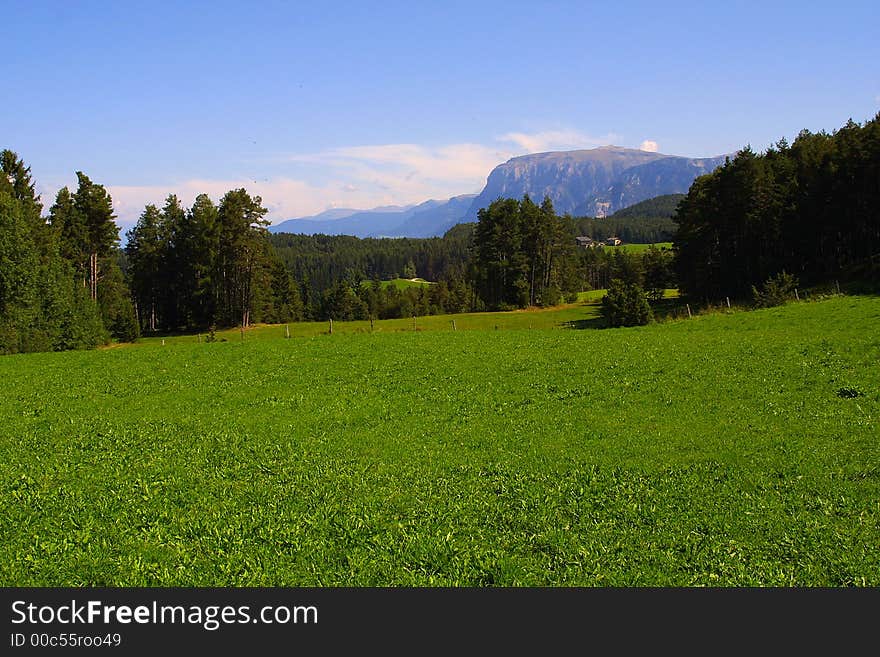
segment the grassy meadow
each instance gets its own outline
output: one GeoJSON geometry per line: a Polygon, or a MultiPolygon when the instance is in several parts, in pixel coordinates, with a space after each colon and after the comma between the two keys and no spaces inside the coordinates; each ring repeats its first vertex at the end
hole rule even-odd
{"type": "MultiPolygon", "coordinates": [[[[836,297],[759,311],[708,315],[632,329],[576,330],[593,325],[596,303],[553,311],[454,316],[459,330],[431,330],[379,329],[335,323],[333,335],[291,324],[292,340],[282,338],[283,327],[267,327],[206,345],[190,336],[97,351],[19,355],[0,358],[5,393],[0,401],[0,585],[185,586],[559,586],[879,586],[880,578],[880,298],[836,297]]],[[[451,318],[417,318],[421,326],[451,318]]]]}
{"type": "MultiPolygon", "coordinates": [[[[577,303],[547,308],[535,308],[502,312],[485,312],[424,316],[406,318],[374,320],[372,324],[367,320],[339,322],[333,322],[333,335],[348,334],[442,331],[572,328],[597,328],[601,326],[600,303],[607,290],[599,289],[579,293],[577,303]]],[[[243,331],[237,328],[223,330],[215,332],[215,340],[223,342],[276,340],[280,338],[309,338],[331,334],[329,321],[315,322],[298,322],[285,325],[255,325],[243,331]]],[[[154,337],[146,336],[133,345],[122,345],[126,347],[162,344],[166,345],[200,343],[206,341],[207,333],[154,337]]],[[[677,289],[667,289],[664,293],[664,299],[674,299],[678,297],[677,289]]],[[[121,345],[113,344],[110,348],[116,348],[121,345]]]]}
{"type": "Polygon", "coordinates": [[[672,249],[673,245],[673,242],[659,242],[652,244],[628,243],[610,247],[606,246],[601,248],[607,248],[613,250],[618,250],[616,249],[627,251],[631,253],[641,254],[648,250],[652,246],[660,250],[667,249],[672,249]]]}
{"type": "MultiPolygon", "coordinates": [[[[421,278],[414,278],[410,279],[402,278],[396,278],[394,279],[380,281],[380,287],[383,289],[390,287],[394,287],[401,291],[409,288],[419,288],[429,286],[435,283],[421,278]]],[[[370,280],[365,280],[360,284],[366,287],[370,286],[373,282],[370,280]]]]}
{"type": "MultiPolygon", "coordinates": [[[[374,320],[372,326],[369,320],[333,322],[333,336],[349,334],[450,331],[569,328],[575,325],[598,327],[600,323],[600,307],[597,303],[605,293],[605,289],[579,293],[578,303],[543,309],[516,310],[505,312],[486,312],[423,316],[407,318],[374,320]]],[[[256,325],[243,331],[237,328],[217,331],[215,336],[218,341],[230,342],[275,340],[286,337],[289,331],[290,339],[315,337],[329,334],[330,328],[329,321],[315,322],[297,322],[286,325],[256,325]]],[[[206,334],[143,337],[139,342],[125,347],[161,344],[163,340],[167,345],[205,342],[206,334]]],[[[674,291],[666,291],[674,297],[674,291]]]]}

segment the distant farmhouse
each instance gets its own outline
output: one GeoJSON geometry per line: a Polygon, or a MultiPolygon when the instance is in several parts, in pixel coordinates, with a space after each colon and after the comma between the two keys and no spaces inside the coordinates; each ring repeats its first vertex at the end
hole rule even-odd
{"type": "Polygon", "coordinates": [[[606,240],[595,240],[591,237],[587,236],[578,236],[575,238],[578,247],[583,248],[600,248],[604,246],[618,246],[622,244],[622,240],[616,236],[607,238],[606,240]]]}

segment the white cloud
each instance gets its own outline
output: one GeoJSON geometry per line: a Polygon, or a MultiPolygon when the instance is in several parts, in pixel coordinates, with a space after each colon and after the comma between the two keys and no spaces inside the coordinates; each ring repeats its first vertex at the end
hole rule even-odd
{"type": "Polygon", "coordinates": [[[657,142],[652,140],[645,140],[640,144],[639,149],[643,151],[652,152],[659,152],[659,146],[657,142]]]}
{"type": "Polygon", "coordinates": [[[452,194],[463,193],[461,185],[471,187],[481,184],[493,167],[514,154],[506,149],[492,148],[477,144],[462,143],[433,147],[411,144],[395,144],[356,146],[332,149],[318,153],[290,156],[289,161],[319,164],[344,173],[357,181],[370,181],[402,190],[419,188],[429,184],[439,189],[456,187],[452,194]]]}
{"type": "Polygon", "coordinates": [[[305,181],[286,178],[275,178],[255,181],[246,179],[211,180],[195,179],[164,186],[124,186],[108,185],[107,189],[113,200],[117,221],[125,230],[136,223],[146,204],[153,203],[161,207],[168,194],[176,194],[185,207],[190,207],[198,194],[204,193],[209,195],[215,203],[219,203],[223,195],[230,190],[244,188],[252,195],[261,197],[263,206],[268,209],[267,218],[274,223],[293,217],[311,215],[333,207],[367,208],[397,202],[392,194],[361,190],[357,187],[340,180],[329,182],[325,185],[313,185],[305,181]]]}
{"type": "Polygon", "coordinates": [[[401,204],[418,203],[430,198],[441,199],[460,194],[479,192],[494,167],[517,155],[550,150],[565,150],[594,147],[619,141],[619,137],[612,133],[599,137],[592,137],[573,130],[554,130],[533,133],[513,132],[498,136],[493,144],[461,143],[432,146],[407,143],[351,146],[331,149],[322,152],[290,155],[286,159],[286,163],[307,164],[320,171],[329,172],[333,179],[343,180],[346,189],[355,188],[367,196],[383,197],[382,203],[401,204]]]}
{"type": "Polygon", "coordinates": [[[530,153],[544,152],[558,150],[569,150],[591,148],[607,145],[620,141],[619,135],[611,133],[598,137],[589,136],[574,130],[553,130],[534,133],[511,132],[498,137],[499,141],[516,144],[520,150],[530,153]]]}
{"type": "Polygon", "coordinates": [[[216,203],[229,190],[241,188],[261,197],[268,217],[274,224],[289,218],[310,215],[335,207],[366,209],[386,205],[404,205],[480,191],[492,169],[512,157],[528,153],[593,147],[622,141],[614,133],[595,138],[572,130],[552,130],[532,133],[513,132],[502,135],[491,144],[461,143],[432,146],[407,143],[397,144],[362,145],[329,149],[323,152],[290,155],[272,163],[274,168],[288,170],[270,178],[218,179],[193,178],[168,185],[127,186],[107,184],[118,219],[124,230],[135,224],[147,202],[162,206],[168,194],[175,193],[185,207],[190,207],[198,194],[206,192],[216,203]],[[290,173],[291,164],[297,171],[296,175],[290,173]]]}

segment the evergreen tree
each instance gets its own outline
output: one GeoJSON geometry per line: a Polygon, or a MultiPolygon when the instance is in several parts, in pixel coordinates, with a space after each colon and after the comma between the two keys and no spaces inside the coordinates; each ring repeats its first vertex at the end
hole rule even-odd
{"type": "Polygon", "coordinates": [[[102,274],[102,262],[110,255],[111,249],[119,243],[118,228],[115,223],[111,198],[102,185],[94,184],[83,172],[77,171],[78,188],[73,197],[74,214],[78,224],[77,229],[80,239],[84,238],[84,242],[76,246],[76,253],[87,253],[88,259],[86,270],[91,299],[97,300],[98,282],[102,274]]]}
{"type": "Polygon", "coordinates": [[[147,204],[137,223],[127,234],[127,243],[125,249],[129,264],[129,282],[135,298],[136,313],[140,318],[140,324],[143,329],[154,332],[159,328],[160,297],[162,293],[162,263],[165,246],[161,232],[162,217],[157,207],[152,204],[147,204]]]}
{"type": "Polygon", "coordinates": [[[218,216],[220,242],[215,270],[220,293],[219,297],[220,315],[226,323],[239,323],[244,327],[249,326],[254,297],[256,276],[259,268],[265,264],[266,250],[261,243],[266,239],[268,222],[263,218],[268,210],[261,206],[262,200],[257,196],[252,198],[244,189],[229,191],[221,200],[218,216]]]}
{"type": "Polygon", "coordinates": [[[6,176],[0,176],[0,319],[0,350],[7,353],[26,350],[23,344],[25,334],[34,323],[39,306],[38,289],[39,257],[33,234],[32,208],[17,198],[15,190],[6,176]]]}
{"type": "Polygon", "coordinates": [[[160,212],[159,233],[162,246],[159,275],[160,299],[160,310],[165,326],[172,330],[182,330],[188,327],[187,281],[189,265],[186,252],[187,214],[178,197],[174,194],[169,194],[160,212]]]}
{"type": "Polygon", "coordinates": [[[186,237],[188,269],[188,298],[190,305],[190,316],[195,327],[206,327],[216,323],[217,303],[218,296],[215,291],[215,262],[218,256],[219,238],[218,209],[206,194],[198,194],[188,214],[187,233],[186,237]]]}
{"type": "Polygon", "coordinates": [[[572,219],[557,216],[548,196],[538,208],[526,194],[521,202],[511,199],[499,199],[478,213],[478,223],[474,232],[474,248],[471,278],[483,302],[490,308],[523,307],[530,305],[552,306],[578,290],[572,219]]]}
{"type": "Polygon", "coordinates": [[[607,327],[626,327],[644,325],[650,322],[652,318],[652,313],[643,290],[638,284],[626,282],[620,279],[613,279],[606,294],[602,300],[601,312],[607,327]]]}
{"type": "Polygon", "coordinates": [[[0,165],[4,175],[0,176],[0,353],[93,347],[107,339],[96,306],[88,297],[84,286],[76,284],[73,266],[62,256],[60,236],[54,228],[50,228],[40,216],[42,206],[28,169],[15,153],[7,150],[0,153],[0,165]]]}
{"type": "Polygon", "coordinates": [[[675,239],[675,265],[681,290],[688,295],[707,300],[731,297],[748,298],[752,289],[784,271],[790,272],[807,286],[843,277],[873,277],[880,252],[880,204],[878,200],[880,149],[880,114],[863,125],[850,121],[834,134],[802,132],[791,146],[783,140],[759,156],[747,148],[711,174],[697,178],[679,205],[675,220],[679,227],[675,239]]]}
{"type": "Polygon", "coordinates": [[[128,286],[126,284],[118,261],[120,256],[120,252],[114,252],[104,265],[104,274],[98,284],[98,303],[101,313],[102,323],[112,336],[123,342],[134,342],[140,336],[140,332],[134,306],[131,299],[128,286]]]}
{"type": "Polygon", "coordinates": [[[88,288],[88,236],[84,218],[77,210],[74,204],[74,198],[67,187],[63,187],[56,195],[55,204],[50,208],[49,223],[58,237],[61,255],[72,264],[78,274],[84,288],[88,288]]]}
{"type": "Polygon", "coordinates": [[[303,305],[298,289],[289,272],[280,259],[272,258],[269,267],[269,274],[270,278],[268,291],[270,296],[272,312],[264,317],[264,321],[275,323],[284,323],[292,321],[299,321],[303,319],[303,305]]]}
{"type": "Polygon", "coordinates": [[[674,279],[672,271],[672,255],[670,251],[657,249],[655,245],[650,245],[642,257],[643,278],[644,284],[648,297],[654,302],[662,299],[665,289],[673,287],[674,279]]]}

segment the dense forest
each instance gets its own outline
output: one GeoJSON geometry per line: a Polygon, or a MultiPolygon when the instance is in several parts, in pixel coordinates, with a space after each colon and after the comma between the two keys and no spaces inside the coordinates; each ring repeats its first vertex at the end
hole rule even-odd
{"type": "Polygon", "coordinates": [[[432,281],[463,275],[469,256],[469,246],[473,231],[474,224],[458,224],[441,238],[360,238],[349,236],[308,235],[281,233],[269,236],[270,242],[281,260],[296,280],[306,282],[313,293],[321,293],[343,279],[356,274],[361,278],[383,280],[420,277],[432,281]]]}
{"type": "Polygon", "coordinates": [[[575,242],[571,219],[557,216],[548,197],[539,207],[526,195],[521,201],[514,199],[499,199],[479,211],[473,242],[473,261],[471,265],[471,277],[482,301],[491,309],[558,304],[564,297],[578,293],[577,279],[574,269],[574,257],[575,242]]]}
{"type": "Polygon", "coordinates": [[[783,139],[760,155],[747,147],[714,172],[696,179],[674,217],[679,228],[675,238],[676,268],[682,292],[697,299],[716,300],[725,296],[745,298],[767,280],[785,273],[809,287],[836,279],[878,281],[880,269],[880,114],[862,125],[851,121],[834,133],[802,131],[791,145],[783,139]]]}
{"type": "Polygon", "coordinates": [[[246,327],[255,322],[285,322],[303,318],[303,309],[298,287],[268,242],[267,222],[260,197],[251,197],[244,188],[227,192],[217,206],[206,194],[198,195],[191,208],[185,209],[174,194],[168,196],[163,207],[147,205],[134,228],[129,231],[125,251],[128,277],[142,327],[146,331],[175,331],[239,325],[246,327]]]}
{"type": "Polygon", "coordinates": [[[548,198],[539,207],[527,196],[521,200],[499,199],[480,212],[478,222],[458,224],[440,238],[414,239],[407,238],[381,239],[321,235],[275,234],[268,239],[299,285],[307,319],[355,319],[405,317],[415,314],[451,313],[477,310],[554,305],[584,289],[607,286],[608,282],[622,271],[644,283],[642,272],[658,272],[658,261],[664,273],[650,280],[671,286],[671,253],[652,250],[650,254],[634,255],[607,249],[577,249],[574,237],[584,233],[585,222],[606,223],[594,232],[598,239],[615,234],[626,235],[625,241],[642,243],[670,240],[674,205],[667,196],[655,203],[644,202],[629,219],[576,219],[556,214],[548,198]],[[420,277],[438,283],[426,290],[400,290],[375,284],[395,277],[406,278],[420,277]]]}
{"type": "Polygon", "coordinates": [[[650,297],[659,298],[663,289],[675,286],[671,250],[652,246],[641,252],[612,248],[579,248],[575,239],[581,231],[581,222],[568,216],[557,216],[551,201],[547,196],[539,207],[526,195],[522,200],[499,199],[479,212],[468,270],[469,279],[475,290],[480,308],[495,310],[555,305],[564,301],[573,302],[580,291],[608,287],[613,279],[618,279],[647,290],[650,297]]]}
{"type": "Polygon", "coordinates": [[[623,242],[647,244],[672,241],[677,227],[673,219],[679,202],[684,198],[685,194],[669,194],[646,200],[618,211],[606,218],[582,217],[574,219],[578,234],[592,237],[597,240],[604,240],[614,236],[619,237],[623,242]]]}
{"type": "Polygon", "coordinates": [[[92,348],[107,341],[111,335],[124,341],[137,338],[137,326],[130,297],[118,263],[118,232],[109,195],[103,187],[94,183],[81,172],[77,172],[78,186],[75,193],[66,188],[60,190],[47,218],[42,216],[43,208],[27,166],[12,151],[4,150],[0,156],[0,280],[0,353],[92,348]]]}

